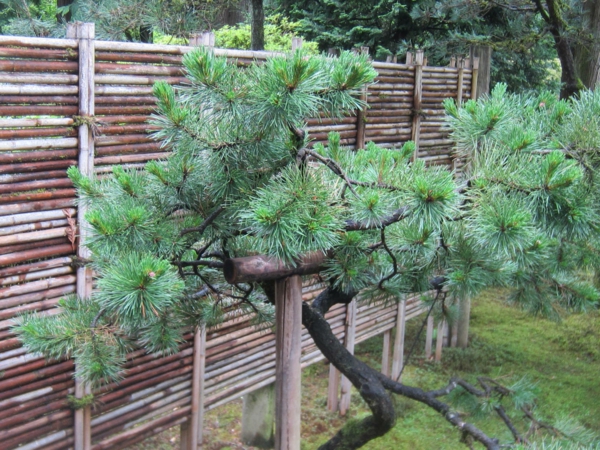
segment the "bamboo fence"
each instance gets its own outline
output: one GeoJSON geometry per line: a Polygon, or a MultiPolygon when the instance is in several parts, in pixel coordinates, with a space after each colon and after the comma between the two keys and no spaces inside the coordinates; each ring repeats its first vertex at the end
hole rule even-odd
{"type": "MultiPolygon", "coordinates": [[[[80,24],[70,27],[67,40],[0,36],[0,447],[4,449],[122,449],[172,426],[201,423],[202,413],[275,381],[275,336],[271,329],[251,326],[249,317],[236,317],[212,329],[189,333],[177,354],[159,358],[139,350],[129,355],[125,379],[94,392],[96,406],[73,411],[66,400],[68,395],[84,396],[89,391],[73,379],[73,361],[48,361],[26,353],[10,328],[19,314],[35,311],[55,315],[57,301],[67,294],[90,295],[92,275],[77,263],[87,252],[76,240],[77,219],[83,212],[75,206],[75,191],[65,172],[69,166],[78,165],[83,172],[100,174],[111,171],[113,166],[141,167],[149,160],[164,159],[168,154],[148,135],[154,129],[146,123],[155,106],[151,85],[160,79],[176,85],[184,82],[181,58],[193,47],[100,41],[94,39],[92,24],[80,24]]],[[[370,107],[354,116],[338,120],[309,118],[307,128],[316,141],[325,141],[330,130],[340,132],[343,145],[359,148],[369,141],[391,148],[413,138],[418,144],[418,156],[431,164],[453,165],[451,143],[444,125],[442,99],[451,97],[462,101],[472,97],[471,83],[478,73],[461,62],[453,67],[427,67],[422,54],[408,55],[407,64],[373,63],[379,74],[376,84],[363,93],[370,107]]],[[[335,307],[326,315],[335,333],[349,348],[375,335],[384,334],[383,371],[389,371],[392,328],[397,328],[391,374],[400,373],[404,322],[423,311],[416,295],[400,303],[379,302],[335,307]]],[[[331,369],[329,408],[347,408],[349,393],[347,382],[331,369]]],[[[243,65],[266,59],[270,53],[214,49],[243,65]]],[[[302,336],[302,367],[324,359],[304,329],[302,336]]],[[[315,278],[304,280],[304,300],[313,299],[323,287],[315,278]]]]}

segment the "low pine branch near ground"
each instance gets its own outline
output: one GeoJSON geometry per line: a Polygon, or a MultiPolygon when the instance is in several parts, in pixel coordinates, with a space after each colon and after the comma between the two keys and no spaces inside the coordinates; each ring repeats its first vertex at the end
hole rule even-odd
{"type": "MultiPolygon", "coordinates": [[[[592,434],[600,434],[600,384],[597,377],[600,372],[600,317],[596,314],[574,315],[559,323],[544,319],[538,319],[505,304],[504,291],[489,290],[474,300],[471,325],[473,336],[470,348],[465,351],[457,349],[444,349],[442,364],[425,361],[422,355],[423,343],[405,371],[403,379],[407,384],[419,384],[426,388],[435,388],[445,383],[452,375],[457,374],[473,382],[477,376],[489,376],[510,384],[523,378],[537,384],[537,409],[540,416],[551,422],[570,420],[592,434]]],[[[384,437],[373,441],[363,448],[373,450],[389,449],[402,450],[429,449],[461,450],[468,448],[459,442],[460,434],[432,410],[409,400],[398,399],[397,408],[403,410],[394,429],[384,437]]],[[[365,415],[368,410],[355,391],[347,420],[326,411],[328,365],[321,363],[306,369],[303,374],[302,437],[302,448],[308,450],[315,449],[348,420],[365,415]]],[[[241,429],[241,400],[216,409],[206,414],[206,450],[249,448],[242,445],[239,437],[241,429]]],[[[131,448],[128,450],[179,450],[177,427],[131,448]]],[[[357,346],[357,356],[376,368],[381,362],[382,337],[377,337],[357,346]]],[[[509,432],[495,417],[491,420],[485,417],[472,420],[482,429],[509,441],[509,432]]],[[[418,331],[420,319],[415,319],[408,323],[407,343],[411,343],[418,331]]],[[[525,425],[520,415],[511,413],[521,431],[525,425]]]]}

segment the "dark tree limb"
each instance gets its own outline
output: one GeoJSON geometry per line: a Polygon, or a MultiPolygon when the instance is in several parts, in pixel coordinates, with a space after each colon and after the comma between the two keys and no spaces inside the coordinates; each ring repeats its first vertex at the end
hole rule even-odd
{"type": "MultiPolygon", "coordinates": [[[[370,408],[372,415],[362,419],[359,423],[351,422],[339,430],[337,434],[319,448],[321,450],[346,449],[350,450],[359,448],[371,440],[384,435],[395,425],[396,415],[392,401],[390,397],[372,369],[349,353],[332,332],[330,326],[321,313],[306,303],[303,303],[303,323],[311,335],[317,346],[328,360],[350,380],[370,408]]],[[[327,300],[321,300],[322,307],[333,302],[336,292],[328,289],[331,298],[327,300]]],[[[349,299],[347,294],[339,293],[341,302],[345,302],[349,299]]]]}
{"type": "Polygon", "coordinates": [[[196,232],[202,234],[215,219],[225,210],[225,206],[221,205],[214,210],[203,222],[200,226],[191,228],[183,229],[180,233],[181,237],[182,236],[189,233],[196,232]]]}
{"type": "Polygon", "coordinates": [[[355,449],[384,434],[395,424],[395,412],[388,391],[398,394],[425,404],[437,411],[449,422],[463,432],[468,439],[473,439],[481,443],[489,450],[500,450],[499,440],[490,437],[473,425],[463,421],[458,413],[451,410],[449,405],[439,400],[438,397],[446,395],[459,385],[453,380],[444,388],[429,392],[394,381],[376,371],[350,354],[333,333],[323,314],[336,303],[349,303],[354,295],[328,288],[320,294],[311,306],[307,303],[303,303],[303,324],[324,356],[351,381],[371,409],[372,415],[362,420],[359,424],[353,423],[342,428],[335,436],[322,446],[319,450],[330,450],[340,448],[355,449]]]}

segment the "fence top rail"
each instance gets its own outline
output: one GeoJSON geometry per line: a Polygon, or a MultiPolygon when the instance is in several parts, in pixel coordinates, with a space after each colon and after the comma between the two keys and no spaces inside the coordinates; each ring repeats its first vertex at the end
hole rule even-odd
{"type": "MultiPolygon", "coordinates": [[[[182,55],[192,50],[194,46],[171,45],[130,42],[107,41],[95,40],[95,49],[99,51],[141,52],[144,53],[158,53],[178,55],[182,55]]],[[[239,50],[215,48],[214,50],[215,54],[220,56],[235,57],[249,59],[265,59],[270,56],[274,56],[282,53],[266,51],[239,50]]]]}
{"type": "Polygon", "coordinates": [[[78,48],[78,40],[74,39],[43,38],[35,37],[10,36],[0,35],[0,45],[5,46],[32,47],[59,48],[78,48]]]}

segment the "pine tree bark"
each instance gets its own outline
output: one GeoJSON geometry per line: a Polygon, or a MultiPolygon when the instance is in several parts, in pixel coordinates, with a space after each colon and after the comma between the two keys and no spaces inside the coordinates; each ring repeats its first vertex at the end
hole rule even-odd
{"type": "Polygon", "coordinates": [[[252,14],[251,31],[251,50],[264,50],[264,17],[263,0],[252,0],[251,7],[252,14]]]}

